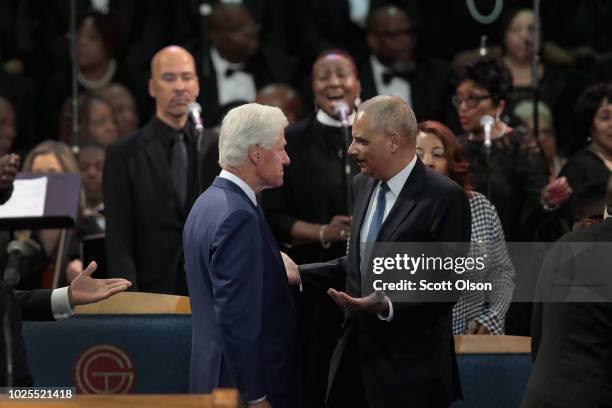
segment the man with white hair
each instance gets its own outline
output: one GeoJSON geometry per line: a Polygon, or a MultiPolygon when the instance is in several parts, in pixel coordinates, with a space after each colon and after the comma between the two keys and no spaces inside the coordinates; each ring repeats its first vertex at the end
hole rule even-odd
{"type": "Polygon", "coordinates": [[[289,124],[280,109],[252,103],[232,109],[222,121],[219,139],[219,163],[222,170],[211,186],[196,201],[188,217],[183,234],[188,287],[191,299],[193,330],[190,388],[192,392],[207,393],[218,387],[236,387],[249,406],[264,407],[299,407],[297,326],[294,307],[280,251],[256,201],[256,194],[266,188],[279,187],[283,182],[283,168],[290,163],[285,150],[284,128],[289,124]]]}

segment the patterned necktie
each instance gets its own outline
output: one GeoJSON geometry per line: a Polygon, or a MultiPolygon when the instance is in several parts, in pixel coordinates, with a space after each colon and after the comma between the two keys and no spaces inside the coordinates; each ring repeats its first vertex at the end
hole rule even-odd
{"type": "Polygon", "coordinates": [[[178,131],[174,136],[171,157],[171,172],[175,188],[180,202],[183,208],[185,205],[185,201],[187,190],[187,150],[184,139],[184,134],[178,131]]]}

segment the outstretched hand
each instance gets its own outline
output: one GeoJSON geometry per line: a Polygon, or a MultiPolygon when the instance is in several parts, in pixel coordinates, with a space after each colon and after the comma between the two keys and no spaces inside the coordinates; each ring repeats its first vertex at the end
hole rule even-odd
{"type": "Polygon", "coordinates": [[[131,286],[131,282],[125,279],[120,278],[106,279],[96,279],[91,277],[92,273],[97,269],[97,263],[92,261],[86,269],[77,274],[70,284],[68,293],[71,307],[72,306],[94,303],[110,297],[117,293],[125,291],[131,286]]]}
{"type": "Polygon", "coordinates": [[[282,259],[286,270],[288,281],[290,285],[297,285],[301,283],[300,273],[297,265],[289,256],[282,252],[281,253],[282,259]]]}
{"type": "Polygon", "coordinates": [[[350,296],[343,292],[337,291],[331,287],[327,292],[330,297],[340,306],[353,310],[372,312],[384,315],[388,314],[389,308],[388,302],[386,300],[384,292],[380,290],[375,291],[363,298],[355,298],[350,296]]]}
{"type": "Polygon", "coordinates": [[[549,207],[553,207],[559,205],[569,198],[573,191],[565,177],[561,177],[549,183],[542,191],[541,195],[541,199],[542,203],[549,207]]]}

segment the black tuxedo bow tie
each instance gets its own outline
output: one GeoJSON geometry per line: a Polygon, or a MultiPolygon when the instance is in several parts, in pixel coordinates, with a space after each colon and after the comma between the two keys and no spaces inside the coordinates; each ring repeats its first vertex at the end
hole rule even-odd
{"type": "Polygon", "coordinates": [[[411,71],[404,71],[390,70],[382,73],[382,78],[385,85],[389,85],[389,84],[394,77],[397,77],[409,82],[413,77],[415,72],[411,71]]]}
{"type": "Polygon", "coordinates": [[[228,78],[234,75],[235,73],[240,72],[249,73],[246,67],[235,67],[231,68],[227,68],[225,72],[225,77],[228,78]]]}

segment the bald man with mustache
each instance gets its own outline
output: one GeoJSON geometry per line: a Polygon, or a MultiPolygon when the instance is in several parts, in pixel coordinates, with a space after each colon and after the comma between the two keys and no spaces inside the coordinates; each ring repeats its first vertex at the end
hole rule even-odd
{"type": "Polygon", "coordinates": [[[154,117],[142,128],[132,135],[118,140],[108,148],[103,177],[103,183],[107,229],[106,250],[109,273],[132,280],[135,291],[187,295],[182,248],[182,230],[187,215],[199,193],[197,133],[188,118],[187,105],[195,101],[199,94],[199,84],[193,57],[187,50],[177,46],[168,46],[156,53],[151,62],[151,77],[148,84],[150,94],[155,100],[156,107],[154,117]]]}

